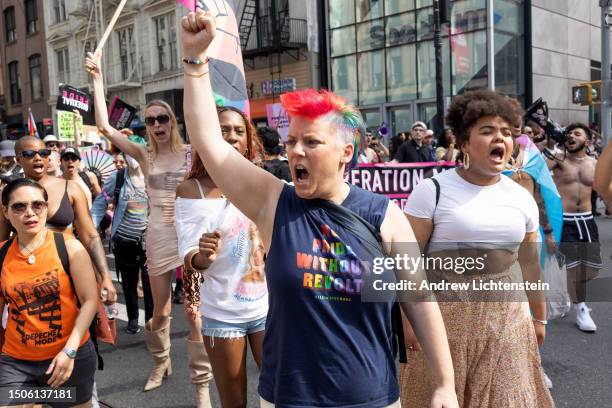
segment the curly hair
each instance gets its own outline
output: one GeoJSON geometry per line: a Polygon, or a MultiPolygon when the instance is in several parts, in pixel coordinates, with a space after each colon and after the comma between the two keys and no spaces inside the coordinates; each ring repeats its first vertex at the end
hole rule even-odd
{"type": "Polygon", "coordinates": [[[475,91],[467,92],[454,98],[448,110],[446,117],[446,122],[451,128],[456,137],[458,147],[464,145],[469,139],[470,130],[479,119],[487,116],[500,117],[506,121],[510,127],[514,125],[517,119],[522,114],[519,106],[506,97],[490,90],[475,91]]]}

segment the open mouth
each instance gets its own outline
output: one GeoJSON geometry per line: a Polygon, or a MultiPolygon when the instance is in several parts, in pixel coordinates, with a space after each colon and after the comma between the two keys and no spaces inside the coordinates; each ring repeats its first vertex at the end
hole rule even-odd
{"type": "Polygon", "coordinates": [[[27,221],[24,223],[27,228],[33,228],[37,226],[38,225],[38,221],[31,220],[33,221],[27,221]]]}
{"type": "Polygon", "coordinates": [[[499,163],[503,163],[505,155],[505,148],[500,146],[492,149],[490,153],[490,157],[494,162],[499,163]]]}
{"type": "Polygon", "coordinates": [[[43,163],[34,163],[32,166],[32,168],[36,171],[44,171],[44,167],[43,163]]]}
{"type": "Polygon", "coordinates": [[[157,138],[163,138],[165,135],[165,131],[161,130],[162,131],[155,131],[154,134],[156,137],[157,138]]]}
{"type": "Polygon", "coordinates": [[[296,181],[299,182],[304,182],[308,180],[309,178],[309,173],[307,169],[303,166],[301,165],[297,165],[296,164],[294,172],[295,170],[296,181]]]}
{"type": "Polygon", "coordinates": [[[575,147],[577,144],[577,142],[573,139],[569,139],[566,143],[568,147],[575,147]]]}

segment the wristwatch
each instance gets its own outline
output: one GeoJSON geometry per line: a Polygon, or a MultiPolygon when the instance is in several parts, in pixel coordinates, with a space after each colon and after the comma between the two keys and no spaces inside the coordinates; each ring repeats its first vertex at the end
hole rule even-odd
{"type": "Polygon", "coordinates": [[[65,348],[61,351],[64,353],[71,359],[75,359],[77,355],[77,351],[73,349],[65,348]]]}

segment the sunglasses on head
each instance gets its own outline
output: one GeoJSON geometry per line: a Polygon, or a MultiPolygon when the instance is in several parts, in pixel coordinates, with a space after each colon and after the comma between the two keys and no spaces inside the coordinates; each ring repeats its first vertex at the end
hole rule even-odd
{"type": "Polygon", "coordinates": [[[30,159],[34,158],[37,154],[42,158],[48,158],[51,154],[51,150],[47,149],[42,149],[38,150],[25,150],[20,153],[23,158],[30,159]]]}
{"type": "Polygon", "coordinates": [[[47,201],[32,201],[31,203],[23,202],[17,202],[10,205],[10,208],[15,214],[20,215],[25,213],[28,207],[31,207],[33,212],[37,215],[41,214],[47,207],[47,201]]]}
{"type": "Polygon", "coordinates": [[[154,126],[156,122],[156,120],[159,124],[163,125],[166,124],[170,121],[170,117],[167,115],[160,115],[156,117],[146,117],[145,120],[145,124],[148,126],[154,126]]]}

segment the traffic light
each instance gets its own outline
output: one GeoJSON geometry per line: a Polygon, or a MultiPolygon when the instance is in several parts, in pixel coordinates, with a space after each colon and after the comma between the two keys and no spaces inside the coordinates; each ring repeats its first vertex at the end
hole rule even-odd
{"type": "Polygon", "coordinates": [[[601,104],[601,81],[591,81],[593,82],[583,83],[572,88],[572,100],[574,104],[585,105],[601,104]]]}

